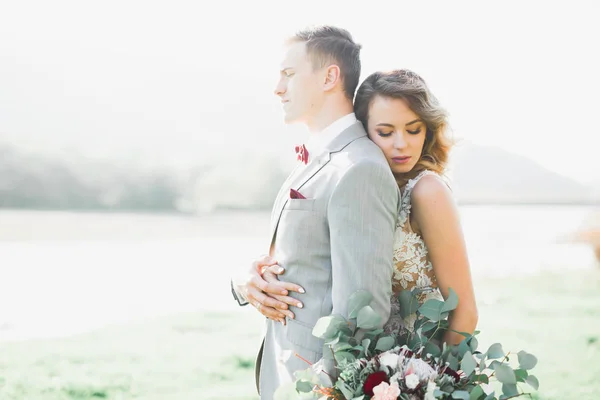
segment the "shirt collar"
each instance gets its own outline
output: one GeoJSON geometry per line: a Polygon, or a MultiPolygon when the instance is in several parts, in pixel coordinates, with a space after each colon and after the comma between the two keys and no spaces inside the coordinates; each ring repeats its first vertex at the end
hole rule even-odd
{"type": "Polygon", "coordinates": [[[311,134],[306,146],[309,153],[313,159],[321,154],[327,145],[341,133],[357,121],[356,117],[354,113],[350,113],[336,120],[320,132],[311,134]]]}

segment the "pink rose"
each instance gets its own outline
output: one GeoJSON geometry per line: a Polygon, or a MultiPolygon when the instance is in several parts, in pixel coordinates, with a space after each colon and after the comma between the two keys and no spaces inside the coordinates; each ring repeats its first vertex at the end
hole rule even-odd
{"type": "Polygon", "coordinates": [[[397,382],[393,382],[391,385],[386,382],[382,382],[373,389],[374,397],[373,395],[372,400],[397,400],[401,392],[397,382]]]}

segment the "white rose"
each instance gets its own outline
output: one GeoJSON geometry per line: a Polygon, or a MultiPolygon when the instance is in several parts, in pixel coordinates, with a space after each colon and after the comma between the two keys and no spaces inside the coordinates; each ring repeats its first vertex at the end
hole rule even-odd
{"type": "Polygon", "coordinates": [[[407,365],[407,369],[410,373],[414,373],[418,376],[421,381],[429,380],[436,377],[437,375],[436,371],[426,362],[420,359],[411,359],[407,365]]]}
{"type": "Polygon", "coordinates": [[[397,354],[391,353],[384,353],[379,359],[381,364],[392,368],[397,369],[398,365],[399,356],[397,354]]]}
{"type": "Polygon", "coordinates": [[[409,389],[413,389],[417,387],[420,381],[418,376],[416,374],[412,373],[406,376],[405,377],[405,381],[406,385],[409,389]]]}

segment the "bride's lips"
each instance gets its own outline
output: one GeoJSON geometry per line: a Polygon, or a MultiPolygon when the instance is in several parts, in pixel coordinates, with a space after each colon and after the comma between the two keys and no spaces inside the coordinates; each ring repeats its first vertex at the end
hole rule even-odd
{"type": "Polygon", "coordinates": [[[410,156],[404,156],[402,157],[393,157],[392,160],[394,163],[399,164],[404,164],[408,162],[411,158],[410,156]]]}

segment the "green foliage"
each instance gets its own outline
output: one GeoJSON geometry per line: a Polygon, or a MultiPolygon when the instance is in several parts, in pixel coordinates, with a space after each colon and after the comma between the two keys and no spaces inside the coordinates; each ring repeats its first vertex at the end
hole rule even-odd
{"type": "Polygon", "coordinates": [[[381,329],[381,319],[370,306],[373,297],[365,291],[355,292],[349,300],[349,320],[338,316],[321,317],[312,333],[325,341],[324,354],[330,353],[335,363],[337,374],[333,388],[322,387],[319,383],[319,371],[309,368],[297,377],[296,392],[306,392],[322,390],[334,390],[338,398],[367,400],[371,398],[364,390],[364,383],[368,376],[378,371],[385,371],[389,379],[393,376],[399,377],[394,383],[400,385],[401,391],[400,399],[423,398],[427,381],[433,379],[436,391],[429,393],[437,399],[498,400],[517,397],[527,394],[519,385],[525,385],[536,391],[540,385],[537,378],[528,372],[537,365],[537,357],[524,351],[518,352],[518,366],[511,366],[509,356],[500,343],[494,343],[484,352],[480,349],[476,336],[479,332],[473,334],[463,333],[464,339],[457,345],[448,346],[440,340],[449,329],[448,316],[458,306],[458,296],[451,288],[446,301],[431,299],[419,306],[418,291],[403,291],[398,294],[401,312],[405,317],[415,312],[416,318],[413,331],[404,329],[400,332],[386,333],[381,329]],[[416,388],[409,387],[402,377],[410,363],[409,359],[418,359],[425,367],[419,367],[431,371],[429,377],[416,388]],[[381,364],[389,361],[389,356],[394,360],[399,359],[409,363],[404,366],[381,364]],[[498,388],[497,392],[488,390],[488,386],[498,388]]]}

